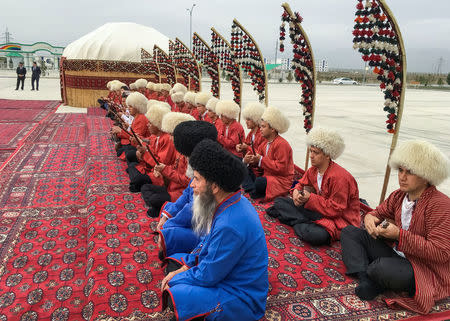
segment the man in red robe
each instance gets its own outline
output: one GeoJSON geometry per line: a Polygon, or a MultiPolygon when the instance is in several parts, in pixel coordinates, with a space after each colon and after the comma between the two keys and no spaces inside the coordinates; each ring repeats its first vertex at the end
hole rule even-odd
{"type": "Polygon", "coordinates": [[[142,79],[137,79],[135,82],[136,90],[144,95],[146,95],[147,88],[146,87],[148,83],[149,82],[145,79],[141,78],[142,79]]]}
{"type": "Polygon", "coordinates": [[[289,191],[293,182],[294,168],[292,148],[286,140],[279,135],[286,132],[289,127],[289,121],[276,107],[267,107],[262,115],[260,126],[261,133],[265,140],[258,148],[255,155],[252,150],[248,150],[244,158],[244,163],[250,166],[254,166],[263,171],[263,176],[257,177],[253,183],[253,186],[249,188],[251,197],[255,199],[262,198],[266,201],[270,201],[277,197],[286,195],[289,191]]]}
{"type": "MultiPolygon", "coordinates": [[[[130,115],[134,118],[131,127],[135,133],[141,137],[145,137],[149,136],[147,124],[148,124],[148,120],[145,116],[147,109],[147,101],[146,97],[142,94],[137,92],[132,92],[126,99],[126,105],[128,106],[130,115]]],[[[132,150],[136,150],[136,143],[131,137],[131,131],[127,128],[122,129],[121,127],[117,126],[113,126],[110,131],[117,136],[120,140],[121,146],[117,151],[117,156],[118,156],[125,160],[125,157],[121,155],[128,151],[132,150]]]]}
{"type": "Polygon", "coordinates": [[[240,111],[239,105],[238,105],[233,101],[229,101],[221,100],[215,105],[216,114],[221,118],[223,125],[218,133],[217,141],[227,150],[238,157],[242,159],[242,154],[236,150],[236,145],[243,143],[245,137],[245,133],[243,128],[241,124],[237,121],[240,111]]]}
{"type": "Polygon", "coordinates": [[[199,92],[198,94],[197,92],[195,99],[195,103],[199,117],[198,121],[199,120],[206,121],[210,122],[207,114],[208,112],[206,108],[206,105],[210,98],[212,97],[211,94],[204,92],[199,92]]]}
{"type": "MultiPolygon", "coordinates": [[[[236,151],[245,155],[250,150],[254,155],[258,149],[259,149],[260,145],[264,143],[265,139],[261,134],[260,127],[261,118],[265,110],[265,106],[258,102],[254,102],[252,103],[248,103],[242,112],[242,116],[245,120],[248,129],[250,130],[246,137],[244,141],[236,146],[236,151]]],[[[263,172],[255,165],[249,165],[247,168],[248,172],[242,184],[244,191],[249,192],[253,189],[255,180],[257,176],[262,176],[263,172]]]]}
{"type": "Polygon", "coordinates": [[[220,100],[215,97],[211,97],[208,101],[206,105],[207,112],[207,121],[216,126],[217,132],[221,132],[222,126],[223,126],[223,122],[221,120],[215,112],[215,110],[216,106],[219,101],[220,100]]]}
{"type": "Polygon", "coordinates": [[[269,215],[279,218],[281,222],[291,225],[299,238],[315,246],[329,244],[333,241],[339,240],[341,230],[348,225],[360,226],[360,206],[358,186],[353,176],[341,166],[334,162],[342,153],[345,147],[343,139],[336,131],[323,128],[312,128],[307,137],[307,143],[312,167],[308,169],[292,191],[292,198],[277,198],[273,207],[268,210],[269,215]]]}
{"type": "Polygon", "coordinates": [[[182,112],[187,113],[191,115],[192,115],[197,121],[199,116],[195,105],[195,101],[196,93],[191,91],[189,91],[185,93],[184,98],[184,108],[182,111],[182,112]]]}
{"type": "Polygon", "coordinates": [[[142,185],[147,184],[164,185],[164,179],[159,175],[155,175],[153,170],[157,162],[170,165],[174,162],[176,152],[172,141],[170,135],[161,131],[162,119],[164,115],[170,111],[167,107],[161,104],[152,104],[145,115],[148,120],[148,129],[151,135],[148,145],[144,142],[142,142],[143,147],[139,145],[136,155],[139,163],[134,162],[130,162],[127,171],[130,178],[130,192],[140,192],[142,185]],[[151,155],[147,149],[147,145],[152,153],[151,155]],[[152,154],[156,159],[156,161],[153,159],[152,154]]]}
{"type": "Polygon", "coordinates": [[[450,198],[435,188],[450,175],[450,164],[447,157],[433,145],[425,141],[406,141],[395,149],[389,161],[391,168],[398,169],[398,179],[400,188],[392,193],[386,200],[373,211],[364,217],[365,230],[351,226],[344,229],[341,234],[343,261],[347,268],[347,274],[359,277],[359,283],[354,292],[363,300],[371,300],[384,291],[393,291],[404,295],[385,300],[389,306],[405,308],[421,314],[429,313],[435,302],[450,295],[450,198]]]}
{"type": "MultiPolygon", "coordinates": [[[[187,161],[186,157],[177,151],[174,163],[170,165],[167,165],[161,162],[154,166],[154,175],[163,177],[165,182],[165,186],[163,186],[152,184],[146,184],[142,186],[141,191],[143,199],[149,208],[147,212],[148,216],[153,217],[158,217],[162,206],[165,202],[176,201],[183,191],[188,186],[190,179],[186,176],[187,166],[187,161]]],[[[195,120],[191,115],[178,112],[171,112],[164,115],[162,122],[161,131],[167,133],[172,136],[175,127],[182,122],[195,120]]]]}

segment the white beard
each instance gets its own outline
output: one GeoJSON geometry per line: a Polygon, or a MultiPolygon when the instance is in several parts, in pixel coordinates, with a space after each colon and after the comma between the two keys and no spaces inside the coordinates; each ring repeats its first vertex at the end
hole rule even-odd
{"type": "Polygon", "coordinates": [[[198,195],[194,195],[194,201],[192,209],[193,215],[191,221],[193,230],[196,234],[200,236],[209,234],[211,229],[213,219],[217,203],[211,191],[208,187],[206,192],[198,195]]]}
{"type": "Polygon", "coordinates": [[[192,179],[194,175],[194,171],[193,170],[189,163],[188,163],[185,175],[189,178],[192,179]]]}

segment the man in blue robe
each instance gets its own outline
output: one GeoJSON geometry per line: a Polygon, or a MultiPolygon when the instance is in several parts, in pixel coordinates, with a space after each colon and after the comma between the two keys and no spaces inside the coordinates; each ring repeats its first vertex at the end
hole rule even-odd
{"type": "Polygon", "coordinates": [[[251,203],[241,194],[240,187],[245,175],[246,169],[244,164],[217,143],[210,140],[203,140],[195,148],[190,158],[190,164],[195,173],[191,184],[194,194],[192,225],[193,231],[203,239],[190,254],[179,253],[167,258],[169,274],[163,279],[161,287],[163,292],[163,306],[168,306],[174,311],[176,320],[191,320],[201,318],[206,320],[237,321],[258,320],[264,316],[268,289],[268,253],[263,228],[257,213],[251,203]]]}
{"type": "MultiPolygon", "coordinates": [[[[160,258],[162,259],[175,253],[188,253],[194,249],[200,240],[199,236],[193,232],[191,223],[192,215],[193,191],[190,185],[183,191],[183,194],[174,202],[165,203],[161,208],[160,219],[157,229],[159,234],[160,258]]],[[[204,121],[185,121],[176,126],[173,133],[174,143],[176,150],[183,155],[189,158],[195,146],[201,141],[206,138],[213,140],[217,140],[217,131],[214,125],[204,121]]]]}

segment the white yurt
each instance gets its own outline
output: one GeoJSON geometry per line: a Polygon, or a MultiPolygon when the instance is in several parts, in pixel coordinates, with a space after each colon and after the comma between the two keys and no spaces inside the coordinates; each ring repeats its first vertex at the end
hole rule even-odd
{"type": "Polygon", "coordinates": [[[65,104],[76,107],[94,107],[98,98],[107,94],[106,85],[108,81],[118,79],[127,85],[141,78],[154,82],[159,82],[159,69],[156,63],[148,62],[142,63],[142,53],[152,53],[155,45],[168,52],[169,38],[152,28],[134,23],[121,22],[123,23],[108,23],[85,35],[67,46],[62,55],[60,70],[62,99],[65,104]]]}

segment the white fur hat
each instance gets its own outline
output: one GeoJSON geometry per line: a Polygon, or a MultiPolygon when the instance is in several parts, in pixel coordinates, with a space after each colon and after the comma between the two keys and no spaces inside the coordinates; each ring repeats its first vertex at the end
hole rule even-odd
{"type": "Polygon", "coordinates": [[[255,122],[255,123],[259,123],[263,114],[265,110],[265,106],[258,102],[250,102],[252,103],[248,103],[242,111],[242,117],[245,119],[249,119],[255,122]]]}
{"type": "Polygon", "coordinates": [[[136,90],[136,86],[135,83],[130,83],[129,87],[131,91],[132,90],[136,90]]]}
{"type": "Polygon", "coordinates": [[[274,129],[279,133],[281,134],[286,132],[289,128],[290,124],[289,119],[282,114],[280,110],[274,107],[268,106],[270,107],[265,108],[265,110],[261,117],[261,119],[265,121],[274,129]]]}
{"type": "Polygon", "coordinates": [[[150,99],[149,101],[148,99],[147,106],[147,110],[151,107],[149,106],[153,106],[151,105],[162,103],[158,100],[150,99]]]}
{"type": "Polygon", "coordinates": [[[234,101],[228,100],[221,100],[216,104],[215,109],[215,113],[220,116],[225,116],[232,119],[237,119],[240,111],[240,107],[234,101]]]}
{"type": "Polygon", "coordinates": [[[215,112],[216,106],[216,105],[219,101],[219,99],[215,97],[211,97],[208,101],[206,105],[206,109],[210,111],[215,112]]]}
{"type": "Polygon", "coordinates": [[[142,79],[137,79],[135,82],[135,84],[137,89],[146,88],[146,87],[148,83],[149,82],[145,79],[140,78],[142,79]]]}
{"type": "Polygon", "coordinates": [[[138,92],[133,92],[127,97],[126,102],[127,105],[133,107],[139,111],[139,113],[145,114],[147,110],[147,103],[148,101],[146,97],[142,94],[138,92]]]}
{"type": "Polygon", "coordinates": [[[184,96],[185,94],[181,92],[176,92],[171,95],[172,102],[176,103],[184,101],[184,96]]]}
{"type": "Polygon", "coordinates": [[[153,87],[153,91],[160,92],[162,88],[160,83],[155,83],[153,87]]]}
{"type": "Polygon", "coordinates": [[[108,81],[106,85],[107,89],[110,90],[111,90],[111,86],[113,81],[108,81]]]}
{"type": "Polygon", "coordinates": [[[345,148],[345,144],[343,138],[334,130],[319,127],[315,127],[307,134],[306,141],[307,145],[316,147],[320,149],[333,160],[338,158],[341,155],[345,148]]]}
{"type": "Polygon", "coordinates": [[[175,83],[172,89],[172,93],[176,93],[181,92],[184,94],[188,91],[186,87],[183,84],[179,83],[175,83]]]}
{"type": "Polygon", "coordinates": [[[195,119],[192,115],[180,112],[168,112],[170,113],[165,114],[162,120],[162,123],[161,130],[167,133],[172,134],[176,126],[180,123],[186,121],[190,121],[195,120],[195,119]]]}
{"type": "Polygon", "coordinates": [[[210,93],[204,92],[200,92],[196,94],[195,99],[195,105],[199,104],[205,106],[207,106],[206,105],[208,101],[212,96],[210,93]]]}
{"type": "Polygon", "coordinates": [[[121,87],[125,85],[121,82],[117,80],[114,80],[111,84],[111,90],[113,91],[117,91],[121,89],[121,87]]]}
{"type": "Polygon", "coordinates": [[[195,105],[195,98],[197,94],[195,92],[189,91],[185,93],[184,98],[184,102],[191,103],[189,104],[195,105]]]}
{"type": "Polygon", "coordinates": [[[450,163],[448,158],[435,146],[427,141],[417,140],[411,140],[403,143],[394,150],[389,161],[389,165],[394,169],[401,167],[411,171],[411,173],[420,177],[426,180],[431,184],[436,186],[443,182],[450,174],[450,163]]]}
{"type": "Polygon", "coordinates": [[[146,86],[147,89],[154,90],[154,87],[155,83],[154,83],[150,81],[149,81],[146,86]]]}
{"type": "Polygon", "coordinates": [[[172,88],[170,84],[168,83],[162,83],[161,86],[161,90],[164,90],[169,92],[172,88]]]}
{"type": "Polygon", "coordinates": [[[149,108],[146,114],[145,115],[149,121],[149,122],[155,126],[159,129],[161,129],[162,121],[163,118],[165,114],[169,113],[170,111],[167,107],[161,104],[154,104],[149,107],[149,108]]]}

